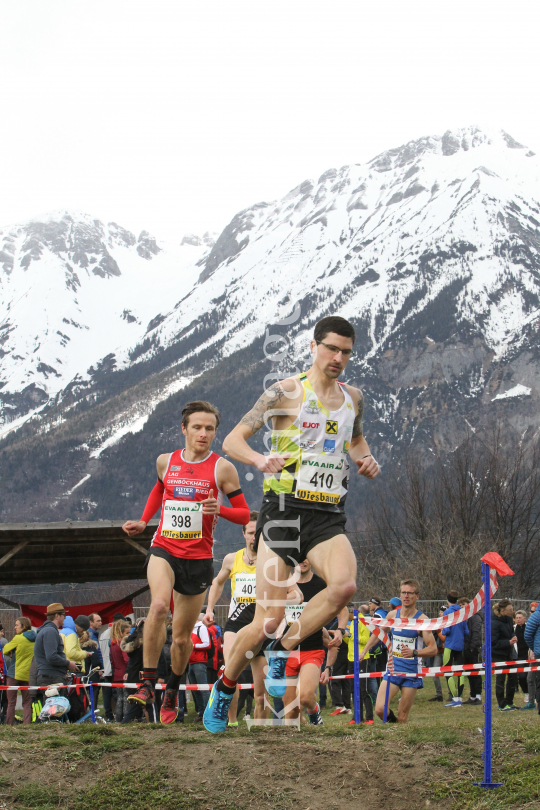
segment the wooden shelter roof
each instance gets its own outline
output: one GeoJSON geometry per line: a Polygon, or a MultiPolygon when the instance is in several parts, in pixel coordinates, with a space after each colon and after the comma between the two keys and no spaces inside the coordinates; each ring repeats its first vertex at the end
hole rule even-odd
{"type": "Polygon", "coordinates": [[[0,524],[0,586],[94,582],[144,579],[143,562],[159,521],[151,520],[144,532],[131,539],[120,529],[124,521],[70,521],[47,523],[0,524]]]}

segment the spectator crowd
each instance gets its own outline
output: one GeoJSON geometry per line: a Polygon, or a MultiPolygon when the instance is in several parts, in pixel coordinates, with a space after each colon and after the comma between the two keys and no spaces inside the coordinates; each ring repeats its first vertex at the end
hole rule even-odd
{"type": "MultiPolygon", "coordinates": [[[[130,618],[117,613],[105,628],[98,613],[69,617],[61,603],[48,605],[45,623],[35,631],[27,617],[16,618],[13,639],[7,640],[0,624],[1,678],[3,685],[39,687],[78,681],[85,674],[91,683],[96,707],[101,693],[105,721],[121,723],[155,721],[159,716],[161,690],[156,691],[156,707],[126,702],[134,688],[105,685],[111,683],[138,683],[142,669],[144,617],[133,623],[130,618]]],[[[540,613],[537,602],[530,602],[529,611],[515,610],[510,600],[502,599],[493,605],[491,620],[492,657],[494,662],[540,659],[540,613]]],[[[425,665],[435,667],[481,663],[484,618],[482,610],[465,621],[434,633],[438,651],[432,659],[425,659],[425,665]]],[[[208,621],[203,611],[192,632],[193,651],[180,683],[202,685],[214,683],[223,661],[223,634],[220,625],[208,621]]],[[[527,673],[495,674],[495,694],[500,712],[540,709],[540,670],[527,673]],[[523,697],[523,706],[515,705],[520,691],[523,697]]],[[[434,676],[435,695],[430,701],[443,703],[446,708],[459,708],[465,705],[482,705],[482,676],[472,672],[446,676],[448,699],[445,703],[443,678],[434,676]],[[464,700],[467,681],[470,695],[464,700]]],[[[332,715],[352,715],[353,679],[338,679],[319,685],[319,704],[322,710],[331,701],[332,715]]],[[[363,654],[370,636],[370,630],[359,621],[357,637],[361,673],[383,672],[387,664],[387,648],[380,642],[363,654]]],[[[354,673],[355,640],[352,606],[346,632],[333,667],[334,676],[354,673]]],[[[371,723],[380,678],[360,679],[360,696],[364,719],[371,723]]],[[[41,690],[22,690],[22,721],[27,725],[37,719],[43,699],[41,690]]],[[[0,720],[9,725],[21,721],[16,712],[18,692],[14,689],[0,692],[0,720]]],[[[393,597],[385,606],[379,597],[373,596],[360,610],[359,616],[385,618],[388,612],[400,606],[401,600],[393,597]]],[[[169,623],[157,670],[158,683],[166,684],[171,672],[172,623],[169,623]]],[[[471,601],[452,589],[438,609],[438,616],[448,616],[471,601]]],[[[195,690],[191,692],[196,722],[200,722],[209,696],[209,690],[195,690]]],[[[238,711],[244,708],[248,718],[252,710],[253,690],[241,690],[238,711]]],[[[187,691],[179,690],[180,710],[176,722],[183,722],[188,710],[187,691]]],[[[253,682],[249,666],[241,679],[244,684],[253,682]]]]}

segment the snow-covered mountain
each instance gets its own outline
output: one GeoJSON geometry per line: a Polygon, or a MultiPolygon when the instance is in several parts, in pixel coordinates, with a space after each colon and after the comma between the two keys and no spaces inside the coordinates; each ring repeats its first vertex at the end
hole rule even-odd
{"type": "Polygon", "coordinates": [[[0,229],[0,311],[1,377],[4,390],[11,393],[18,392],[32,384],[49,396],[61,391],[75,376],[89,374],[88,369],[119,346],[135,345],[153,325],[152,317],[171,288],[176,292],[184,286],[191,286],[190,267],[208,252],[212,244],[211,240],[188,235],[177,245],[163,245],[144,230],[137,236],[114,223],[105,224],[86,215],[77,216],[62,212],[26,224],[0,229]]]}
{"type": "MultiPolygon", "coordinates": [[[[130,457],[150,437],[171,437],[179,431],[174,415],[183,397],[214,397],[230,424],[261,390],[265,372],[301,367],[308,359],[307,342],[313,323],[325,314],[338,313],[354,321],[359,339],[347,375],[365,388],[366,429],[379,456],[390,460],[394,447],[413,438],[444,447],[452,446],[466,427],[484,414],[496,412],[520,433],[540,425],[540,379],[536,361],[540,318],[540,190],[538,158],[505,132],[486,132],[472,127],[418,140],[380,154],[368,163],[326,170],[317,180],[305,180],[278,201],[253,205],[237,214],[217,238],[189,236],[176,246],[165,246],[144,232],[138,237],[115,225],[68,215],[1,230],[2,304],[6,311],[0,328],[2,399],[5,424],[4,458],[15,452],[34,453],[53,442],[60,463],[62,441],[77,458],[76,469],[36,497],[36,511],[54,501],[54,515],[65,509],[104,516],[121,497],[139,503],[142,494],[133,483],[112,500],[103,494],[105,464],[130,457]],[[278,364],[264,353],[265,330],[282,317],[290,322],[278,329],[289,346],[278,364]]],[[[282,345],[269,347],[277,362],[282,345]]]]}

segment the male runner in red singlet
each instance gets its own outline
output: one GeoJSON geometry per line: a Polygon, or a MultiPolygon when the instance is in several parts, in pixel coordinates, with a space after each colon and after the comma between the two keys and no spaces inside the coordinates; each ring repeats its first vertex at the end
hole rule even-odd
{"type": "Polygon", "coordinates": [[[354,327],[342,317],[325,317],[316,324],[311,345],[313,362],[308,371],[272,385],[225,439],[224,450],[234,459],[254,466],[265,475],[263,500],[257,524],[257,603],[253,622],[238,632],[222,677],[213,687],[203,720],[206,729],[217,734],[225,729],[227,712],[240,674],[251,656],[257,653],[265,639],[275,633],[284,615],[290,568],[307,558],[326,583],[326,587],[309,601],[299,621],[295,621],[282,639],[275,640],[268,649],[268,672],[265,687],[273,697],[283,697],[286,690],[285,669],[288,652],[340,613],[356,590],[356,558],[345,532],[345,501],[348,489],[350,458],[357,473],[371,479],[378,475],[379,468],[363,435],[363,395],[358,389],[337,379],[344,370],[352,353],[355,337],[354,327]],[[271,420],[273,425],[271,454],[264,455],[249,447],[248,440],[271,420]]]}
{"type": "Polygon", "coordinates": [[[161,518],[147,556],[147,575],[151,593],[151,604],[144,629],[142,685],[127,700],[144,704],[153,702],[157,663],[166,637],[165,623],[172,594],[174,601],[171,654],[172,670],[161,707],[160,718],[163,723],[173,723],[178,713],[178,688],[192,649],[191,633],[201,611],[206,591],[213,579],[213,535],[218,516],[243,526],[249,522],[250,511],[240,488],[238,474],[233,464],[210,450],[221,418],[217,408],[204,400],[187,403],[182,412],[182,432],[186,439],[186,449],[160,455],[157,460],[158,479],[149,497],[141,519],[124,523],[123,529],[130,537],[142,532],[153,515],[162,506],[161,518]],[[226,494],[232,507],[222,505],[226,494]]]}

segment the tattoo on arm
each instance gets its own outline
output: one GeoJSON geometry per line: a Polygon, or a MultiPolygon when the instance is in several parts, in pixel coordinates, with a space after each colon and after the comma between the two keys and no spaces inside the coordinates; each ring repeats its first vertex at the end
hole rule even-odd
{"type": "Polygon", "coordinates": [[[358,408],[358,413],[354,421],[353,427],[352,438],[357,438],[363,436],[363,419],[364,401],[362,393],[359,390],[358,395],[359,398],[357,402],[358,408]]]}
{"type": "Polygon", "coordinates": [[[265,415],[274,409],[279,405],[286,395],[281,383],[277,382],[266,391],[259,399],[253,408],[241,419],[240,424],[247,425],[253,433],[257,432],[266,422],[265,415]]]}

